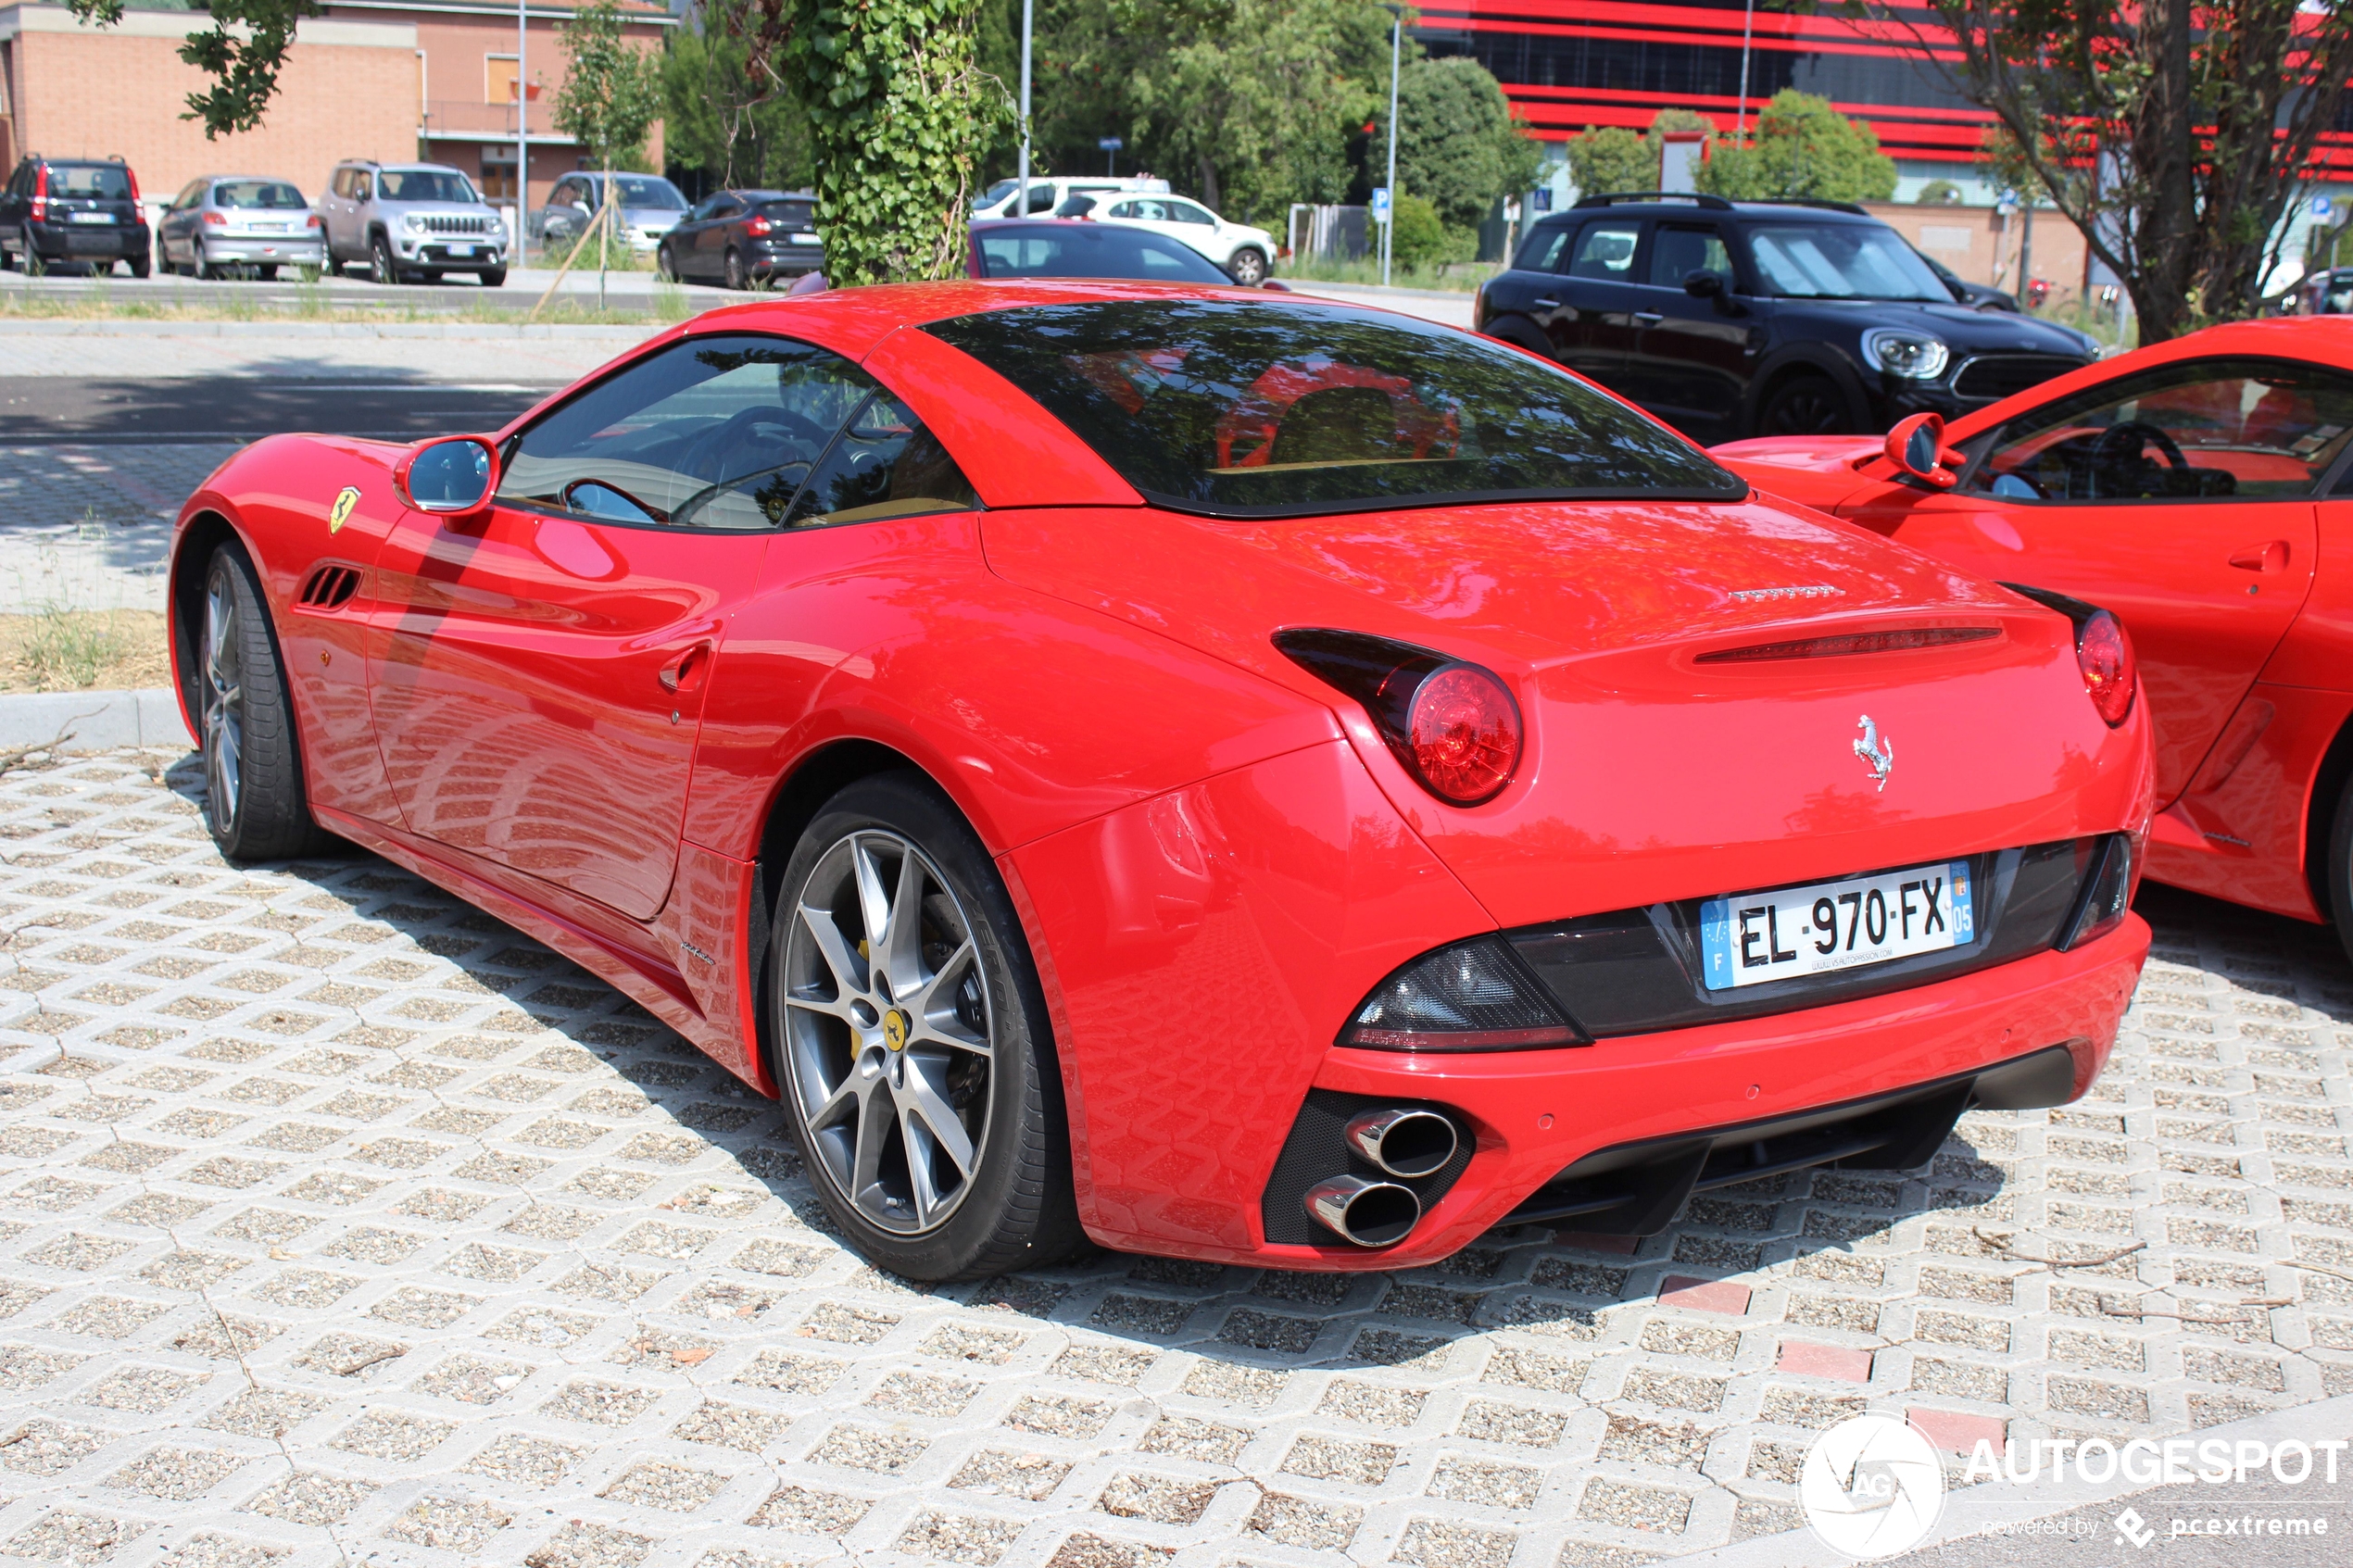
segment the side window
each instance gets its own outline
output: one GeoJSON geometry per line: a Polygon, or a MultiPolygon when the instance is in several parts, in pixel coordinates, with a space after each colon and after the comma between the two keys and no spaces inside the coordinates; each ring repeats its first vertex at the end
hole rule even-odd
{"type": "Polygon", "coordinates": [[[1567,272],[1573,277],[1611,282],[1631,282],[1633,259],[1640,236],[1639,222],[1599,222],[1587,225],[1579,235],[1567,272]]]}
{"type": "Polygon", "coordinates": [[[172,204],[174,210],[184,210],[195,207],[202,203],[205,183],[201,179],[193,182],[181,192],[172,204]]]}
{"type": "Polygon", "coordinates": [[[1170,220],[1179,222],[1209,227],[1215,226],[1215,220],[1203,208],[1185,201],[1171,201],[1166,204],[1170,220]]]}
{"type": "Polygon", "coordinates": [[[1687,275],[1698,271],[1714,272],[1730,284],[1733,276],[1730,255],[1722,239],[1713,228],[1661,224],[1655,232],[1649,268],[1648,282],[1653,286],[1680,289],[1687,275]]]}
{"type": "Polygon", "coordinates": [[[370,174],[365,171],[354,170],[352,176],[351,198],[355,203],[367,204],[372,200],[372,182],[370,174]]]}
{"type": "Polygon", "coordinates": [[[783,521],[810,470],[875,384],[846,359],[804,343],[746,334],[692,340],[674,345],[588,390],[524,432],[509,448],[498,494],[502,500],[603,521],[645,525],[741,530],[769,528],[783,521]]]}
{"type": "Polygon", "coordinates": [[[861,408],[802,489],[790,512],[788,526],[813,527],[975,508],[976,496],[948,452],[910,409],[887,392],[878,391],[861,408]]]}
{"type": "Polygon", "coordinates": [[[1139,219],[1144,216],[1141,210],[1142,204],[1135,202],[1124,202],[1112,207],[1107,216],[1117,219],[1139,219]]]}
{"type": "Polygon", "coordinates": [[[1969,489],[2023,501],[2098,501],[2148,498],[2287,498],[2311,495],[2353,437],[2353,378],[2305,365],[2254,359],[2211,359],[2177,363],[2048,404],[2007,424],[1966,481],[1969,489]]]}
{"type": "Polygon", "coordinates": [[[1051,211],[1058,203],[1057,188],[1050,184],[1032,186],[1028,197],[1027,213],[1032,214],[1051,211]]]}
{"type": "Polygon", "coordinates": [[[741,212],[743,204],[734,196],[723,194],[715,200],[709,214],[710,218],[722,220],[731,218],[741,212]]]}
{"type": "Polygon", "coordinates": [[[1529,236],[1514,263],[1515,270],[1550,272],[1557,269],[1571,230],[1561,225],[1538,229],[1529,236]]]}

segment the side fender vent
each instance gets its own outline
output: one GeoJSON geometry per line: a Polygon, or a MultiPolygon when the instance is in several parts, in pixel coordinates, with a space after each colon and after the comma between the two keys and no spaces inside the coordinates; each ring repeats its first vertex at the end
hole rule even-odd
{"type": "Polygon", "coordinates": [[[357,569],[336,565],[326,565],[316,570],[304,584],[297,597],[297,605],[306,608],[326,611],[337,609],[350,600],[359,585],[360,574],[357,569]]]}

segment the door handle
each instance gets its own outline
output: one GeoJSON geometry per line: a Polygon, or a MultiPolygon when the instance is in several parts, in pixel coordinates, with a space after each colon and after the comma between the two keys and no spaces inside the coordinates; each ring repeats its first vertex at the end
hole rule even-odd
{"type": "Polygon", "coordinates": [[[1535,307],[1541,308],[1553,309],[1560,307],[1560,301],[1556,298],[1547,296],[1536,298],[1532,303],[1535,307]]]}
{"type": "Polygon", "coordinates": [[[698,643],[661,668],[657,676],[666,692],[678,696],[688,695],[697,689],[708,665],[711,644],[698,643]]]}
{"type": "Polygon", "coordinates": [[[1633,314],[1633,320],[1637,325],[1644,327],[1655,326],[1661,323],[1665,318],[1662,312],[1641,311],[1633,314]]]}
{"type": "Polygon", "coordinates": [[[2229,564],[2234,568],[2268,574],[2284,571],[2289,559],[2289,544],[2284,540],[2271,540],[2259,545],[2246,547],[2229,557],[2229,564]]]}

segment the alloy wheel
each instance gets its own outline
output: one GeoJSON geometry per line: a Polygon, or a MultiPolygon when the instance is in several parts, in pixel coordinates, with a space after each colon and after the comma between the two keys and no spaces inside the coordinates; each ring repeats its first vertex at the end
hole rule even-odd
{"type": "Polygon", "coordinates": [[[969,917],[936,863],[907,837],[877,827],[842,836],[817,859],[792,906],[785,947],[783,1032],[791,1094],[810,1148],[827,1179],[866,1220],[887,1232],[913,1236],[943,1225],[968,1195],[987,1148],[997,1015],[969,917]]]}
{"type": "Polygon", "coordinates": [[[724,262],[724,271],[725,285],[728,289],[739,291],[749,289],[749,283],[739,252],[731,249],[726,253],[724,262]]]}
{"type": "Polygon", "coordinates": [[[1246,247],[1235,253],[1230,265],[1230,273],[1237,282],[1244,286],[1256,286],[1265,281],[1267,269],[1265,257],[1255,249],[1246,247]]]}
{"type": "Polygon", "coordinates": [[[244,704],[241,639],[233,585],[226,571],[216,568],[207,582],[202,646],[198,656],[203,688],[202,730],[211,814],[217,829],[226,832],[236,821],[242,781],[244,704]]]}

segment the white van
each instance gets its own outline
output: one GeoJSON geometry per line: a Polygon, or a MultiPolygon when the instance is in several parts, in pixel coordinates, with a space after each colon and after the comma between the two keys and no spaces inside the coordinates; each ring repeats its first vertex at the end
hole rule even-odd
{"type": "Polygon", "coordinates": [[[1049,177],[1034,175],[1029,182],[1028,213],[1018,212],[1018,181],[1012,179],[1000,180],[986,190],[976,203],[973,213],[975,220],[1050,216],[1073,194],[1104,194],[1125,193],[1166,194],[1172,190],[1167,180],[1151,177],[1049,177]]]}

